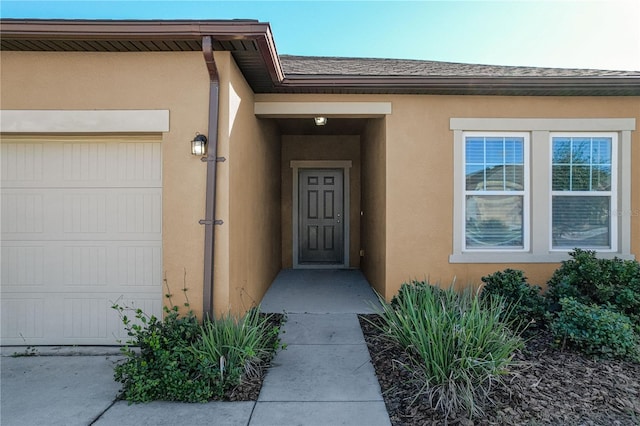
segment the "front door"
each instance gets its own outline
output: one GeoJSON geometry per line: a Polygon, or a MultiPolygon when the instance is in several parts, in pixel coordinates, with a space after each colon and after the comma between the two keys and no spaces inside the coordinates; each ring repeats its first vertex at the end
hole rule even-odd
{"type": "Polygon", "coordinates": [[[343,169],[299,169],[299,178],[298,182],[299,192],[299,204],[298,209],[299,219],[298,242],[299,246],[298,255],[298,264],[317,264],[321,265],[344,264],[344,207],[343,169]]]}

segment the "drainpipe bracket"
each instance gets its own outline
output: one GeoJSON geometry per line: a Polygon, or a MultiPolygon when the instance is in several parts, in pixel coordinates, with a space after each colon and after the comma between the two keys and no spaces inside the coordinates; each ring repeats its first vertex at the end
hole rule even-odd
{"type": "Polygon", "coordinates": [[[203,162],[215,161],[216,162],[224,162],[226,161],[226,157],[214,157],[216,158],[210,157],[202,157],[201,160],[203,162]]]}
{"type": "Polygon", "coordinates": [[[202,219],[204,220],[199,220],[199,224],[204,225],[220,225],[224,224],[224,221],[222,220],[210,220],[202,219]]]}

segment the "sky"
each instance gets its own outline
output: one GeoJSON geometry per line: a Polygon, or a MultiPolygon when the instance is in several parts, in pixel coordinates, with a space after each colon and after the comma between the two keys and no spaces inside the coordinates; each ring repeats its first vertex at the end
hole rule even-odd
{"type": "Polygon", "coordinates": [[[109,19],[253,19],[270,23],[278,53],[294,55],[412,59],[482,64],[640,71],[640,0],[508,0],[496,1],[476,0],[420,1],[237,1],[155,1],[64,1],[0,0],[0,17],[5,18],[109,19]]]}

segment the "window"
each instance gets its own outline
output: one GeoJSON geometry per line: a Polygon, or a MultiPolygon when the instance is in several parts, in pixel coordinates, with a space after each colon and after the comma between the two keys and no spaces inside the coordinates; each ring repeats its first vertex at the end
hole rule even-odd
{"type": "Polygon", "coordinates": [[[576,247],[594,249],[604,256],[632,259],[631,248],[631,131],[635,130],[635,119],[556,119],[452,118],[449,123],[454,135],[454,169],[453,250],[449,261],[455,263],[502,263],[555,262],[567,259],[569,251],[576,247]]]}
{"type": "Polygon", "coordinates": [[[552,249],[571,249],[575,247],[610,250],[616,246],[615,240],[616,216],[612,214],[616,205],[616,179],[615,168],[616,135],[598,135],[552,134],[551,139],[552,165],[551,169],[552,221],[551,233],[552,249]]]}
{"type": "Polygon", "coordinates": [[[528,174],[525,170],[525,164],[527,135],[484,134],[465,134],[464,150],[465,154],[465,248],[471,250],[526,250],[527,215],[528,216],[526,185],[528,174]]]}

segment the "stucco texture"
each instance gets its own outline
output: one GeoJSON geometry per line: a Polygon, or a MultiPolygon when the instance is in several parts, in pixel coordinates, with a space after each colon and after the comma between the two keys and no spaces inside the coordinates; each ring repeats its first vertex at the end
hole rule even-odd
{"type": "MultiPolygon", "coordinates": [[[[453,138],[449,126],[450,117],[570,118],[635,118],[640,124],[640,99],[634,98],[546,97],[472,97],[403,96],[393,100],[393,114],[387,117],[387,183],[388,187],[386,204],[387,225],[394,224],[387,232],[387,270],[386,277],[388,297],[396,292],[402,282],[414,278],[427,279],[447,285],[455,279],[458,286],[479,284],[482,276],[507,267],[524,270],[532,283],[544,285],[558,264],[527,263],[523,264],[450,264],[447,257],[452,253],[453,205],[453,138]]],[[[632,173],[632,213],[640,207],[638,183],[640,178],[637,165],[632,173]]],[[[639,217],[632,217],[632,254],[640,253],[639,217]]],[[[637,130],[632,135],[632,164],[640,165],[640,149],[637,130]]]]}
{"type": "MultiPolygon", "coordinates": [[[[402,283],[414,279],[428,279],[446,286],[455,281],[457,286],[479,285],[482,276],[508,267],[522,269],[534,284],[544,285],[559,263],[449,263],[453,248],[453,133],[450,129],[450,118],[635,118],[637,127],[640,123],[640,99],[636,97],[545,97],[370,95],[265,95],[256,95],[257,102],[392,102],[392,113],[381,119],[370,119],[361,137],[362,169],[362,229],[361,246],[366,251],[361,260],[361,267],[375,289],[389,299],[396,293],[402,283]]],[[[632,164],[631,211],[621,213],[631,215],[631,254],[640,255],[640,166],[640,148],[639,131],[631,132],[632,164]]]]}
{"type": "MultiPolygon", "coordinates": [[[[455,279],[458,285],[479,284],[482,276],[507,267],[523,269],[533,283],[544,284],[558,264],[468,264],[448,262],[453,249],[453,133],[449,128],[451,118],[634,118],[640,126],[640,99],[636,97],[523,97],[378,95],[254,95],[228,52],[216,52],[215,57],[220,75],[219,154],[227,159],[218,165],[217,215],[225,224],[216,227],[214,307],[217,313],[241,312],[259,303],[278,270],[292,265],[291,180],[290,160],[351,160],[350,267],[361,267],[376,290],[390,300],[404,281],[426,278],[447,285],[455,279]],[[301,136],[281,134],[274,120],[257,118],[253,109],[255,101],[310,102],[391,102],[392,114],[368,119],[360,135],[301,136]]],[[[204,217],[206,164],[190,154],[189,142],[197,132],[208,133],[209,78],[201,52],[96,53],[76,52],[2,52],[2,109],[96,110],[101,109],[166,109],[170,111],[170,130],[162,135],[163,179],[163,272],[177,306],[184,301],[181,289],[185,285],[192,308],[200,315],[202,304],[204,228],[197,222],[204,217]]],[[[631,211],[621,213],[631,215],[631,254],[640,255],[640,138],[638,130],[631,132],[632,180],[631,211]]]]}
{"type": "Polygon", "coordinates": [[[184,301],[183,286],[188,289],[186,293],[193,309],[200,315],[202,305],[203,247],[203,227],[198,222],[204,216],[205,164],[191,154],[189,142],[197,131],[206,135],[208,120],[208,76],[201,52],[105,53],[67,52],[2,52],[2,85],[1,108],[34,110],[166,109],[170,111],[170,130],[162,135],[163,203],[162,231],[163,239],[163,273],[168,287],[163,288],[163,293],[173,293],[173,303],[181,307],[184,301]]]}
{"type": "Polygon", "coordinates": [[[219,189],[219,210],[217,217],[225,222],[216,231],[216,251],[220,255],[216,259],[214,306],[217,313],[242,313],[258,304],[281,268],[280,205],[280,136],[273,122],[257,118],[254,114],[254,95],[230,55],[225,52],[216,57],[221,78],[220,103],[219,154],[227,159],[218,165],[219,189]]]}

